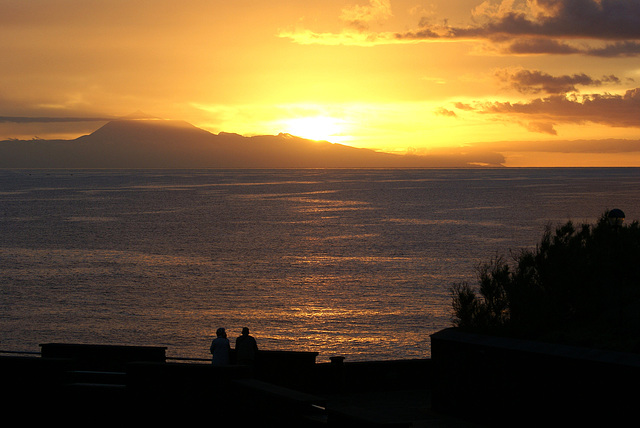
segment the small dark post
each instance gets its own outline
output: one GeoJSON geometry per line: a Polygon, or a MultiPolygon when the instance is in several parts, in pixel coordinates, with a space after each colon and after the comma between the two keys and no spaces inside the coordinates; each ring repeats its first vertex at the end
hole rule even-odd
{"type": "Polygon", "coordinates": [[[345,385],[345,372],[344,361],[345,357],[341,356],[334,356],[330,357],[332,378],[333,383],[332,387],[338,390],[342,390],[345,385]]]}
{"type": "Polygon", "coordinates": [[[333,367],[341,367],[344,365],[344,361],[345,357],[341,356],[334,356],[329,358],[333,367]]]}

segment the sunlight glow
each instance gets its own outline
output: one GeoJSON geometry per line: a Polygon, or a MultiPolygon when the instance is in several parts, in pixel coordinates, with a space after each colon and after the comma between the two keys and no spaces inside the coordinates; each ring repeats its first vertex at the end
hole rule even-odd
{"type": "Polygon", "coordinates": [[[301,117],[284,120],[284,132],[303,138],[319,141],[328,141],[336,143],[342,141],[341,135],[344,130],[339,120],[335,118],[324,116],[311,116],[307,117],[301,117]]]}

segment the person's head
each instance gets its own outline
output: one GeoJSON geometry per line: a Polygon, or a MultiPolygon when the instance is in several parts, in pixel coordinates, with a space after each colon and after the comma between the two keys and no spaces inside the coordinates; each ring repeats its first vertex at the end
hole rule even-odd
{"type": "Polygon", "coordinates": [[[218,328],[216,332],[216,336],[219,337],[226,337],[226,332],[224,328],[218,328]]]}
{"type": "Polygon", "coordinates": [[[249,335],[249,329],[248,327],[244,327],[242,330],[242,335],[249,335]]]}

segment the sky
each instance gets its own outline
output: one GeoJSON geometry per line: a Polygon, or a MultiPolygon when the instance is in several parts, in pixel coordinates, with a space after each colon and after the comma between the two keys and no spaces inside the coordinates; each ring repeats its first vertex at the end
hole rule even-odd
{"type": "Polygon", "coordinates": [[[307,138],[396,153],[432,154],[437,153],[498,152],[504,156],[506,166],[640,166],[640,0],[272,0],[268,2],[203,0],[0,0],[0,139],[73,138],[90,133],[109,120],[140,111],[155,117],[184,120],[214,133],[231,132],[249,136],[288,133],[307,138]]]}

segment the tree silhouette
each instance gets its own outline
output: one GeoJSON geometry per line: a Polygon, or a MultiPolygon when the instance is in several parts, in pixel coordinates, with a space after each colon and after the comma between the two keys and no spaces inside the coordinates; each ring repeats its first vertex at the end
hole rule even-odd
{"type": "Polygon", "coordinates": [[[454,284],[452,288],[454,325],[464,330],[633,352],[640,352],[640,246],[640,228],[637,221],[627,225],[618,225],[610,223],[609,210],[593,225],[584,224],[577,226],[570,221],[554,229],[548,226],[540,242],[534,250],[522,250],[515,258],[511,266],[500,256],[479,267],[477,287],[473,287],[467,283],[454,284]]]}

